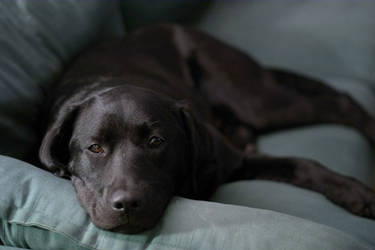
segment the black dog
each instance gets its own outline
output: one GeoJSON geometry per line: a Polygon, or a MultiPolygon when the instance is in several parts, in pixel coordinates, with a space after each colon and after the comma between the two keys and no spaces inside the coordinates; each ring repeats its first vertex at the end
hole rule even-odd
{"type": "Polygon", "coordinates": [[[375,219],[375,193],[357,181],[330,171],[318,163],[310,160],[297,158],[276,158],[257,153],[253,139],[257,134],[280,128],[317,123],[338,123],[358,128],[374,145],[375,141],[375,120],[348,96],[332,89],[317,81],[278,70],[263,68],[246,55],[194,29],[165,24],[142,29],[125,38],[101,44],[81,55],[67,72],[56,90],[51,111],[51,122],[40,148],[40,159],[47,168],[59,175],[71,178],[81,203],[97,226],[104,229],[127,233],[136,233],[153,227],[159,220],[172,196],[176,195],[197,199],[207,199],[220,184],[243,179],[267,179],[285,182],[317,191],[353,213],[375,219]]]}

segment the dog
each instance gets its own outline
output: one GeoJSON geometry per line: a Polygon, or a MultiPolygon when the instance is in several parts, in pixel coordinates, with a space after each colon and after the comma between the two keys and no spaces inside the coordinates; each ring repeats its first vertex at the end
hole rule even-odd
{"type": "Polygon", "coordinates": [[[265,179],[284,182],[319,192],[332,201],[353,213],[365,217],[375,219],[375,192],[354,179],[332,172],[316,161],[294,157],[274,157],[256,152],[256,136],[276,129],[321,123],[337,123],[356,128],[368,138],[371,144],[375,143],[375,120],[349,96],[335,90],[316,80],[281,70],[262,67],[247,55],[198,30],[173,24],[159,24],[143,28],[127,36],[98,44],[82,53],[67,70],[52,94],[49,116],[50,121],[39,150],[39,158],[44,167],[58,176],[71,179],[81,205],[86,210],[94,224],[100,228],[123,233],[137,233],[153,228],[159,220],[172,197],[176,195],[194,199],[208,199],[219,185],[238,180],[265,179]]]}

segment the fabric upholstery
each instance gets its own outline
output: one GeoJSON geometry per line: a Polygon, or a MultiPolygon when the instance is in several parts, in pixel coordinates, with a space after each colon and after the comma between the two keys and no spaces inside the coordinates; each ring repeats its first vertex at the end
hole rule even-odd
{"type": "MultiPolygon", "coordinates": [[[[175,198],[159,224],[154,230],[138,235],[123,235],[100,230],[92,224],[76,200],[73,188],[70,183],[23,162],[0,155],[0,176],[7,176],[0,178],[0,239],[7,244],[24,248],[47,249],[373,249],[375,245],[374,233],[375,225],[373,221],[357,217],[334,205],[319,194],[287,185],[262,181],[231,183],[220,188],[212,198],[213,201],[242,205],[237,206],[175,198]]],[[[298,0],[270,1],[254,0],[250,1],[217,1],[207,8],[204,16],[195,25],[255,56],[259,60],[267,65],[293,70],[325,80],[337,89],[348,91],[371,112],[374,113],[374,59],[373,55],[375,39],[373,29],[375,22],[375,2],[368,0],[354,1],[330,1],[298,0]]],[[[116,1],[84,0],[54,1],[5,0],[0,2],[0,154],[23,158],[35,149],[37,142],[36,124],[38,120],[37,113],[46,87],[51,85],[74,56],[83,48],[99,39],[123,34],[123,26],[116,1]]],[[[356,131],[345,127],[322,125],[273,133],[262,137],[259,146],[262,151],[276,155],[294,155],[312,158],[320,161],[336,171],[356,177],[369,185],[374,183],[373,153],[366,140],[356,131]]],[[[130,28],[157,21],[182,20],[181,16],[190,16],[196,9],[194,2],[181,8],[176,1],[168,1],[156,11],[151,10],[146,0],[123,2],[123,12],[130,28]]]]}
{"type": "Polygon", "coordinates": [[[19,158],[24,158],[35,152],[38,141],[36,128],[40,118],[39,113],[47,86],[55,81],[65,67],[79,51],[101,38],[124,34],[120,12],[116,1],[105,2],[100,0],[83,1],[79,0],[57,1],[53,0],[37,1],[30,1],[26,0],[12,1],[5,0],[0,2],[0,136],[1,140],[0,147],[0,154],[10,155],[19,158]]]}
{"type": "Polygon", "coordinates": [[[12,246],[35,249],[149,249],[202,249],[206,250],[215,249],[335,249],[371,249],[369,245],[335,229],[295,217],[266,210],[201,201],[190,200],[177,197],[172,201],[159,224],[153,230],[137,235],[126,235],[100,230],[93,225],[84,211],[78,204],[74,190],[70,182],[23,162],[8,157],[0,156],[0,176],[8,176],[0,179],[1,194],[0,199],[0,215],[1,221],[0,240],[12,246]]]}

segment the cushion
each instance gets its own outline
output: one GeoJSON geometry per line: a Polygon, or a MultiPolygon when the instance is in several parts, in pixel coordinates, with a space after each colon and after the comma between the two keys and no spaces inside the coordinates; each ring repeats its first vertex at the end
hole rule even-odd
{"type": "Polygon", "coordinates": [[[56,177],[49,173],[21,161],[0,155],[0,175],[8,178],[0,178],[1,195],[0,200],[0,221],[1,225],[0,238],[7,245],[24,248],[39,249],[176,249],[311,249],[370,249],[370,245],[335,229],[295,217],[266,210],[184,199],[177,197],[172,201],[159,224],[152,230],[136,235],[126,235],[100,230],[93,225],[84,211],[79,205],[73,187],[69,181],[56,177]]]}
{"type": "Polygon", "coordinates": [[[66,64],[80,51],[91,43],[101,38],[123,34],[123,29],[121,19],[121,14],[115,1],[104,2],[99,0],[85,1],[74,0],[68,1],[57,1],[53,0],[37,1],[19,0],[21,1],[0,1],[0,127],[0,137],[4,143],[0,143],[0,154],[5,154],[24,159],[31,154],[35,155],[38,144],[36,127],[39,121],[39,112],[46,88],[61,72],[66,64]]]}

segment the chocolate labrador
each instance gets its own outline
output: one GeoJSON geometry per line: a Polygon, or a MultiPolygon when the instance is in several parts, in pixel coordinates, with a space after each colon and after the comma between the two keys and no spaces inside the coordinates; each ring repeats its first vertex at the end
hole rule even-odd
{"type": "Polygon", "coordinates": [[[81,204],[98,227],[109,230],[126,233],[137,233],[151,228],[157,223],[173,195],[197,199],[207,199],[219,185],[237,180],[264,179],[285,182],[320,192],[335,203],[360,216],[375,218],[375,193],[369,188],[354,179],[331,171],[315,161],[293,157],[271,157],[257,152],[254,138],[259,134],[281,128],[320,123],[338,123],[356,128],[366,136],[371,143],[375,144],[375,120],[346,94],[340,93],[318,81],[283,71],[262,67],[247,55],[197,30],[170,24],[162,24],[144,28],[123,38],[102,43],[80,55],[66,72],[53,94],[50,115],[50,122],[40,148],[40,160],[46,168],[59,176],[71,178],[81,204]]]}

